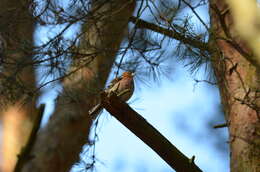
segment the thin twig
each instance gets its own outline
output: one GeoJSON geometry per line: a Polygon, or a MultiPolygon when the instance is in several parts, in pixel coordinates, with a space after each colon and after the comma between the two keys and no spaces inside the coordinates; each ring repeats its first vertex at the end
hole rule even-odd
{"type": "Polygon", "coordinates": [[[181,1],[186,4],[192,11],[194,14],[206,29],[208,32],[209,30],[209,29],[205,22],[204,22],[195,10],[196,9],[189,4],[189,3],[184,0],[181,1]]]}
{"type": "Polygon", "coordinates": [[[224,124],[219,124],[212,127],[215,129],[228,127],[229,124],[227,123],[222,123],[224,124]]]}

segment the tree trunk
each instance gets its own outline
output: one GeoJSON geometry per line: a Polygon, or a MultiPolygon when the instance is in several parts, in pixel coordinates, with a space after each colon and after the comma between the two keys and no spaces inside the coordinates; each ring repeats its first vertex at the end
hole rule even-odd
{"type": "Polygon", "coordinates": [[[260,113],[260,76],[259,69],[256,69],[255,65],[246,60],[246,56],[252,56],[253,53],[248,49],[246,44],[241,39],[233,26],[233,19],[228,7],[223,1],[211,0],[210,5],[211,24],[213,29],[211,40],[212,47],[217,47],[217,52],[212,56],[213,66],[218,82],[222,99],[222,103],[224,106],[225,115],[229,129],[229,139],[231,154],[231,165],[230,167],[232,172],[255,172],[260,171],[259,161],[260,163],[260,113]]]}
{"type": "Polygon", "coordinates": [[[83,145],[88,143],[88,137],[92,123],[93,117],[88,116],[88,111],[95,105],[97,96],[104,86],[118,50],[128,24],[128,21],[134,10],[135,6],[135,1],[123,0],[114,0],[112,1],[100,1],[92,5],[92,13],[91,18],[87,18],[87,22],[83,27],[84,36],[80,43],[81,54],[86,54],[86,57],[74,57],[70,71],[76,71],[63,81],[63,91],[57,99],[55,112],[51,117],[46,127],[40,131],[36,143],[32,152],[33,158],[24,166],[23,171],[52,172],[61,172],[68,171],[77,160],[83,145]]]}
{"type": "Polygon", "coordinates": [[[35,81],[34,68],[30,65],[25,65],[32,62],[32,49],[31,49],[33,41],[34,23],[31,15],[29,12],[29,1],[24,0],[20,1],[12,0],[1,0],[0,4],[1,8],[0,15],[0,33],[6,44],[6,46],[2,55],[1,64],[0,64],[2,68],[0,72],[0,107],[3,129],[2,128],[3,135],[1,148],[2,160],[1,171],[6,172],[11,172],[17,160],[17,156],[27,139],[32,127],[33,116],[35,113],[35,98],[32,99],[32,92],[35,88],[35,81]]]}

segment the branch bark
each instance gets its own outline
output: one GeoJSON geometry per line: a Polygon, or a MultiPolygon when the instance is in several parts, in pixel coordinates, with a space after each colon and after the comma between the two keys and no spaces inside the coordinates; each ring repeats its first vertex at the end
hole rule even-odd
{"type": "Polygon", "coordinates": [[[41,104],[38,110],[38,113],[34,122],[34,124],[31,132],[27,142],[26,144],[21,150],[20,154],[18,156],[18,160],[14,169],[14,172],[19,172],[21,171],[23,166],[31,157],[30,158],[30,153],[36,140],[38,131],[39,131],[42,119],[44,113],[45,105],[43,104],[41,104]]]}
{"type": "Polygon", "coordinates": [[[103,93],[101,96],[102,104],[105,109],[131,131],[138,137],[146,144],[151,148],[175,170],[178,172],[201,172],[202,170],[194,164],[193,160],[188,158],[183,154],[173,145],[158,131],[151,125],[140,115],[124,102],[119,99],[115,94],[111,94],[108,98],[107,94],[103,93]]]}
{"type": "Polygon", "coordinates": [[[187,36],[180,33],[176,31],[167,29],[159,26],[155,24],[151,23],[136,17],[132,16],[130,19],[131,22],[137,26],[135,27],[141,28],[148,29],[153,31],[164,35],[182,42],[185,44],[187,44],[195,48],[197,48],[203,51],[213,52],[214,50],[214,49],[208,46],[208,44],[187,36]]]}

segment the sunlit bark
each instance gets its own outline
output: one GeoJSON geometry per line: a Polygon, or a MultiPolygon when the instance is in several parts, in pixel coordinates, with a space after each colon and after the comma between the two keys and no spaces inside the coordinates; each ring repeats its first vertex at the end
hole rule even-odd
{"type": "Polygon", "coordinates": [[[31,130],[33,117],[35,113],[35,99],[31,99],[30,92],[35,89],[35,81],[34,68],[30,65],[26,65],[26,63],[30,63],[32,59],[30,55],[32,51],[31,49],[34,29],[34,24],[28,9],[29,6],[28,1],[2,0],[0,4],[1,9],[0,14],[0,33],[6,43],[6,46],[1,61],[2,69],[0,79],[0,85],[1,92],[0,96],[2,124],[3,126],[2,130],[3,134],[1,149],[2,156],[1,167],[3,172],[11,172],[17,160],[17,156],[25,142],[31,130]]]}
{"type": "Polygon", "coordinates": [[[234,14],[231,16],[233,16],[235,27],[239,34],[247,43],[249,47],[253,49],[255,56],[250,56],[252,57],[246,59],[250,61],[250,62],[258,68],[260,68],[260,51],[259,47],[260,41],[260,31],[259,27],[260,15],[260,9],[257,1],[255,0],[250,0],[246,1],[242,0],[226,0],[230,7],[230,11],[234,14]]]}
{"type": "Polygon", "coordinates": [[[245,56],[251,56],[252,52],[248,48],[247,44],[240,38],[234,28],[233,23],[232,15],[227,5],[223,1],[211,0],[210,5],[211,23],[213,28],[213,32],[211,44],[217,47],[218,53],[213,54],[213,65],[218,81],[222,100],[229,129],[229,139],[231,154],[231,172],[256,172],[260,170],[259,161],[260,163],[260,134],[260,118],[259,114],[260,100],[260,75],[255,65],[248,61],[245,56]]]}

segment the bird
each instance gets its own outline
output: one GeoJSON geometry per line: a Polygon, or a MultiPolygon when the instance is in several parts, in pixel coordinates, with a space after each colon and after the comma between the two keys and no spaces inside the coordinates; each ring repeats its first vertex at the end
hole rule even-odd
{"type": "MultiPolygon", "coordinates": [[[[134,90],[134,82],[133,78],[135,73],[128,71],[125,72],[121,75],[123,76],[117,77],[111,81],[107,88],[103,91],[109,96],[111,93],[115,93],[121,100],[126,102],[127,101],[130,99],[133,94],[134,90]]],[[[90,115],[94,115],[99,113],[102,109],[103,108],[100,102],[97,105],[92,108],[89,112],[90,115]]]]}

